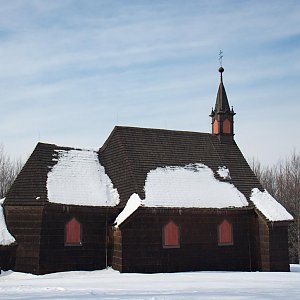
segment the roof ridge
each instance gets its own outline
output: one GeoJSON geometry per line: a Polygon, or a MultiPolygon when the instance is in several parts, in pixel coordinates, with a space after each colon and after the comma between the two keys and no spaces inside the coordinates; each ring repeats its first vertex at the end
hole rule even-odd
{"type": "Polygon", "coordinates": [[[36,146],[36,147],[41,146],[48,146],[59,148],[54,150],[66,150],[66,151],[70,150],[87,151],[91,151],[98,152],[99,150],[100,149],[95,149],[91,147],[92,148],[88,148],[73,146],[67,146],[59,145],[52,143],[38,142],[36,146]]]}
{"type": "Polygon", "coordinates": [[[211,135],[211,133],[205,132],[194,131],[186,130],[167,129],[163,128],[159,128],[145,127],[131,126],[121,125],[117,125],[116,127],[115,125],[113,132],[114,130],[123,129],[136,129],[147,130],[164,131],[172,132],[185,133],[191,133],[202,134],[211,135]]]}

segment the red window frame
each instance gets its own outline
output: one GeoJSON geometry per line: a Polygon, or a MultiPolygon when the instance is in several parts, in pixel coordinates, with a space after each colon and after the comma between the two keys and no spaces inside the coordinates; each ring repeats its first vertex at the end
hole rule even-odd
{"type": "Polygon", "coordinates": [[[168,223],[163,226],[162,234],[163,238],[163,248],[180,248],[180,228],[177,224],[172,221],[169,221],[168,223]]]}
{"type": "Polygon", "coordinates": [[[229,222],[229,221],[225,219],[219,224],[218,229],[218,245],[223,246],[229,245],[233,245],[233,228],[231,222],[229,222]]]}
{"type": "Polygon", "coordinates": [[[82,227],[80,222],[74,217],[68,221],[65,225],[65,246],[81,246],[82,244],[82,227]]]}

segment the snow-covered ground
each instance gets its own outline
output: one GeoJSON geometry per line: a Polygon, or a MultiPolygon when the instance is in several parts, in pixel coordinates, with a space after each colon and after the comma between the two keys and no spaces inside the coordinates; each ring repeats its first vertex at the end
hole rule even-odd
{"type": "Polygon", "coordinates": [[[300,265],[291,265],[291,273],[243,272],[195,272],[163,274],[122,274],[111,269],[99,271],[85,272],[73,272],[57,273],[39,276],[8,271],[0,274],[0,299],[141,299],[209,299],[300,299],[300,265]]]}

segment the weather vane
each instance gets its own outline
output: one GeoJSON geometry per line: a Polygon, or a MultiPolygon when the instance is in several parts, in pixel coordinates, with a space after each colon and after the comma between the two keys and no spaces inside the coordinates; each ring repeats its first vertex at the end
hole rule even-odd
{"type": "Polygon", "coordinates": [[[222,50],[219,50],[219,57],[220,67],[222,67],[222,64],[223,52],[222,50]]]}

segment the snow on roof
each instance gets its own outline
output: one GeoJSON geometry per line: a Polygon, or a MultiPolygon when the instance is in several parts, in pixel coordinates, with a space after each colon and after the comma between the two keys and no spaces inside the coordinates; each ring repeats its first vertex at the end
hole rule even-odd
{"type": "Polygon", "coordinates": [[[99,164],[98,153],[92,150],[55,150],[58,154],[57,162],[48,173],[47,184],[48,198],[50,202],[64,204],[95,206],[116,206],[119,202],[119,195],[117,189],[113,188],[112,182],[106,173],[104,167],[99,164]]]}
{"type": "Polygon", "coordinates": [[[219,167],[217,172],[221,178],[226,179],[231,179],[230,173],[229,170],[226,166],[222,166],[224,167],[219,167]]]}
{"type": "Polygon", "coordinates": [[[137,210],[139,206],[152,207],[168,207],[199,208],[218,208],[243,207],[248,205],[246,198],[233,184],[219,181],[215,178],[212,170],[206,165],[199,163],[187,165],[183,167],[176,166],[168,167],[160,167],[150,171],[147,175],[144,188],[145,192],[145,199],[141,200],[137,194],[132,194],[125,207],[115,220],[116,228],[127,219],[133,212],[137,210]]]}
{"type": "Polygon", "coordinates": [[[2,204],[4,199],[5,198],[1,199],[0,208],[0,245],[5,246],[5,245],[9,245],[15,242],[15,241],[14,237],[10,234],[7,228],[5,221],[4,212],[3,214],[3,209],[2,204]]]}
{"type": "Polygon", "coordinates": [[[250,199],[254,204],[256,207],[268,220],[273,221],[286,221],[293,220],[293,219],[292,215],[288,213],[286,209],[271,196],[268,192],[268,191],[261,192],[258,188],[253,188],[252,191],[250,199]]]}
{"type": "Polygon", "coordinates": [[[194,164],[190,164],[183,167],[176,166],[172,167],[160,167],[150,171],[147,175],[145,183],[145,200],[142,202],[149,207],[182,207],[215,208],[238,207],[248,206],[248,203],[245,197],[232,183],[222,182],[216,179],[212,170],[206,165],[199,163],[194,164]]]}
{"type": "Polygon", "coordinates": [[[140,198],[138,194],[134,193],[135,194],[132,194],[123,210],[122,211],[117,217],[114,223],[116,228],[122,223],[131,215],[136,211],[141,204],[142,200],[140,198]]]}

